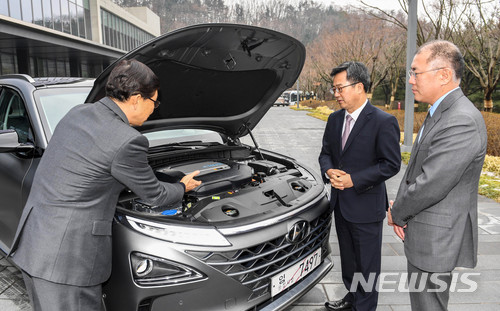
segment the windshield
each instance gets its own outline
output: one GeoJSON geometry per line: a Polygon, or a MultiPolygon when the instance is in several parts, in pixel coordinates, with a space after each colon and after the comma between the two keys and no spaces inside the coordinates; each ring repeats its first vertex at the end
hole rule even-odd
{"type": "MultiPolygon", "coordinates": [[[[79,104],[83,104],[90,91],[89,87],[82,87],[78,88],[54,88],[38,90],[35,95],[41,107],[42,122],[47,136],[48,141],[51,137],[55,128],[58,123],[69,110],[79,104]]],[[[213,131],[200,129],[177,129],[173,130],[160,130],[152,132],[142,133],[148,138],[151,147],[162,145],[187,142],[216,143],[223,143],[223,140],[219,133],[213,131]]]]}
{"type": "Polygon", "coordinates": [[[47,137],[48,141],[52,135],[55,128],[58,123],[66,113],[74,107],[80,104],[83,104],[90,91],[90,87],[82,87],[80,88],[52,88],[40,90],[35,93],[35,96],[40,104],[43,123],[47,137]]]}

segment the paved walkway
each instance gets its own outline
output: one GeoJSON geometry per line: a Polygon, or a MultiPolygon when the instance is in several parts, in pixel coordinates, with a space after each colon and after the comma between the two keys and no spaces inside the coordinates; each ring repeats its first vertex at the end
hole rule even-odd
{"type": "MultiPolygon", "coordinates": [[[[449,311],[471,310],[492,311],[500,311],[500,204],[480,196],[479,201],[479,245],[478,266],[474,269],[462,269],[460,273],[480,273],[468,278],[477,285],[477,290],[471,293],[458,291],[470,288],[470,285],[458,282],[455,291],[451,293],[449,311]]],[[[261,148],[268,149],[294,157],[319,172],[319,166],[317,160],[320,151],[325,122],[308,116],[302,111],[295,111],[282,107],[273,107],[259,124],[253,133],[261,148]]],[[[324,310],[323,305],[326,300],[334,300],[342,298],[347,293],[341,281],[339,253],[337,239],[333,227],[330,242],[333,250],[334,268],[321,282],[287,311],[317,311],[324,310]]],[[[0,311],[26,311],[30,310],[20,273],[0,256],[0,311]]],[[[398,288],[396,283],[390,283],[398,280],[401,273],[406,272],[406,258],[404,257],[403,244],[393,232],[387,225],[384,230],[382,256],[382,271],[392,273],[386,277],[387,290],[398,288]]],[[[408,292],[395,292],[380,292],[378,311],[410,311],[408,292]]],[[[405,167],[399,173],[387,182],[389,199],[394,199],[405,167]]],[[[250,137],[244,137],[243,142],[251,143],[250,137]]]]}
{"type": "MultiPolygon", "coordinates": [[[[478,284],[477,291],[470,293],[458,292],[459,289],[466,289],[470,287],[459,283],[455,292],[451,293],[449,311],[475,310],[500,311],[500,204],[479,195],[479,246],[478,264],[475,269],[464,269],[459,272],[481,273],[479,276],[468,277],[478,284]]],[[[320,151],[323,132],[326,122],[311,117],[307,117],[305,112],[276,107],[271,109],[253,133],[262,148],[273,150],[296,158],[319,171],[319,165],[317,159],[320,151]]],[[[347,292],[341,280],[339,251],[335,229],[332,228],[330,242],[333,252],[335,265],[331,272],[312,290],[287,311],[316,311],[324,310],[323,305],[326,300],[334,300],[341,299],[347,292]]],[[[386,226],[384,230],[382,255],[382,272],[397,273],[386,277],[387,282],[399,280],[400,273],[406,272],[406,259],[404,255],[403,244],[390,227],[386,226]]],[[[379,311],[404,311],[411,310],[408,293],[396,292],[381,292],[379,298],[379,311]]],[[[404,165],[398,174],[386,182],[389,198],[394,200],[401,179],[406,168],[404,165]]],[[[383,287],[389,289],[395,289],[398,285],[390,284],[383,287]]]]}

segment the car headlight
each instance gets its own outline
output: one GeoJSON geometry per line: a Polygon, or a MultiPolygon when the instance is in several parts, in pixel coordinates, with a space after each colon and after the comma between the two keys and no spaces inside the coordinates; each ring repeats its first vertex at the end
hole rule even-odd
{"type": "Polygon", "coordinates": [[[156,286],[169,285],[189,282],[198,281],[206,278],[203,274],[190,267],[162,258],[136,252],[131,254],[131,266],[134,280],[138,285],[145,286],[156,286]]]}
{"type": "Polygon", "coordinates": [[[201,228],[192,226],[190,227],[173,225],[154,222],[136,218],[129,216],[125,216],[130,225],[136,230],[146,235],[156,238],[171,242],[193,245],[206,246],[229,246],[231,245],[224,236],[215,229],[211,228],[201,228]]]}

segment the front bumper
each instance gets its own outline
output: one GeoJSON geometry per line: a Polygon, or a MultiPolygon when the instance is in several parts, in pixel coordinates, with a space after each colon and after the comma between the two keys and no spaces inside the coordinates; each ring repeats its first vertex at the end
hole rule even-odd
{"type": "Polygon", "coordinates": [[[328,211],[327,199],[322,199],[318,206],[300,214],[300,218],[309,221],[312,227],[310,237],[301,243],[287,246],[282,235],[293,219],[251,232],[231,237],[231,247],[204,247],[167,242],[144,235],[119,220],[113,227],[113,271],[110,279],[103,288],[106,311],[139,311],[182,310],[187,311],[256,310],[281,310],[290,305],[318,283],[333,266],[328,239],[331,225],[331,215],[328,211]],[[135,252],[166,259],[201,273],[202,277],[195,280],[160,286],[142,286],[133,281],[130,255],[135,252]],[[270,293],[269,279],[319,247],[322,247],[322,263],[298,283],[273,298],[270,293]],[[286,259],[278,260],[284,254],[289,254],[286,259]],[[275,237],[268,240],[264,237],[275,237]],[[256,240],[261,244],[255,245],[256,240]],[[272,253],[274,258],[269,259],[272,253]]]}
{"type": "Polygon", "coordinates": [[[322,264],[315,269],[312,273],[305,278],[299,283],[270,303],[259,306],[256,310],[263,311],[275,311],[282,310],[291,305],[315,286],[333,267],[333,261],[330,254],[324,260],[322,264]]]}

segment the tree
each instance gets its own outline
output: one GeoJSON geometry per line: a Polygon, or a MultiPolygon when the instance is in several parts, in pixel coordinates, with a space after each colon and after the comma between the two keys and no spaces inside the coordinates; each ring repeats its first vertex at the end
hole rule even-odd
{"type": "Polygon", "coordinates": [[[396,66],[401,66],[400,60],[401,42],[401,31],[388,23],[380,20],[367,20],[366,14],[359,14],[349,13],[348,22],[338,27],[325,27],[315,42],[311,43],[308,47],[308,53],[311,55],[306,62],[306,67],[310,76],[311,83],[317,82],[324,83],[331,86],[332,80],[329,74],[332,67],[346,61],[359,61],[365,64],[368,68],[370,72],[371,86],[367,91],[370,99],[373,92],[388,76],[390,71],[396,66]],[[311,70],[317,71],[315,75],[311,74],[311,70]]]}
{"type": "MultiPolygon", "coordinates": [[[[456,0],[436,0],[433,2],[422,0],[423,18],[419,18],[417,22],[417,45],[419,46],[430,40],[437,39],[450,40],[454,29],[467,12],[470,11],[470,1],[466,0],[463,3],[456,0]]],[[[399,14],[399,11],[385,11],[375,6],[370,5],[361,0],[359,1],[366,7],[361,10],[369,15],[393,24],[407,32],[407,18],[409,9],[407,0],[398,0],[403,15],[399,14]]]]}
{"type": "Polygon", "coordinates": [[[183,27],[195,24],[221,22],[246,24],[264,27],[286,33],[298,39],[306,45],[317,37],[322,26],[326,20],[338,13],[330,7],[326,8],[319,3],[312,0],[270,0],[266,1],[244,0],[228,5],[222,0],[113,0],[121,6],[147,6],[160,17],[161,32],[165,33],[183,27]]]}
{"type": "MultiPolygon", "coordinates": [[[[464,59],[466,63],[466,68],[478,79],[484,95],[484,106],[486,110],[491,111],[493,106],[492,96],[498,85],[500,78],[500,24],[499,19],[500,13],[499,4],[491,1],[477,0],[439,0],[429,3],[422,0],[423,13],[424,18],[418,18],[417,45],[421,45],[429,40],[438,39],[443,39],[451,41],[458,45],[464,53],[464,59]]],[[[361,1],[367,7],[363,10],[372,16],[391,23],[407,31],[406,21],[393,12],[386,12],[374,6],[369,5],[361,1]]],[[[407,2],[403,0],[398,0],[404,13],[408,14],[407,2]]],[[[470,79],[469,74],[465,73],[465,78],[470,79]]],[[[466,90],[469,85],[463,86],[466,90]]]]}
{"type": "Polygon", "coordinates": [[[385,57],[387,61],[388,75],[386,80],[387,84],[387,89],[388,93],[385,94],[389,96],[389,102],[386,101],[386,107],[394,107],[395,98],[398,88],[401,83],[404,85],[405,81],[405,54],[406,46],[404,38],[405,38],[405,35],[396,31],[391,34],[395,36],[390,43],[384,50],[385,57]]]}
{"type": "Polygon", "coordinates": [[[477,10],[472,10],[467,13],[465,23],[459,25],[454,33],[454,39],[464,52],[464,57],[467,69],[478,79],[483,91],[484,111],[492,111],[493,105],[493,101],[492,96],[498,85],[500,80],[500,10],[498,5],[494,7],[489,15],[483,8],[481,1],[473,0],[477,10]]]}

